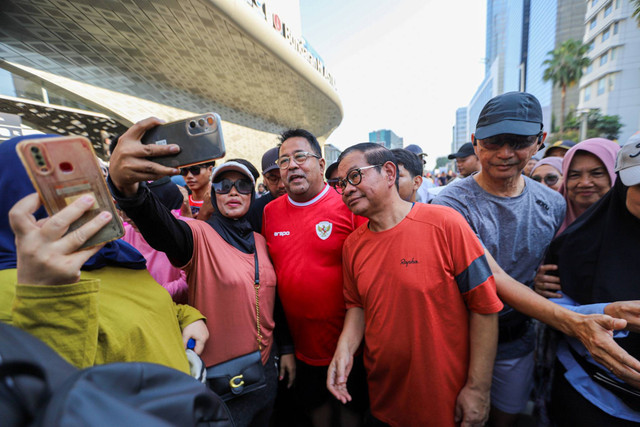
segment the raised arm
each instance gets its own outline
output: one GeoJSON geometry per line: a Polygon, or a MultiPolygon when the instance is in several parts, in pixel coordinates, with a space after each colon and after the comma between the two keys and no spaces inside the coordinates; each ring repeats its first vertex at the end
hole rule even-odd
{"type": "Polygon", "coordinates": [[[529,316],[537,319],[559,330],[567,335],[577,338],[587,349],[595,360],[608,368],[617,376],[626,382],[640,389],[640,362],[631,356],[613,340],[613,331],[626,328],[627,324],[625,320],[602,314],[581,315],[558,305],[539,295],[528,287],[518,282],[505,273],[489,253],[484,251],[488,260],[496,282],[498,294],[502,300],[517,310],[529,316]]]}
{"type": "Polygon", "coordinates": [[[172,264],[179,267],[185,265],[191,257],[193,250],[193,238],[190,228],[183,221],[176,219],[166,207],[140,182],[158,179],[164,176],[177,174],[179,170],[160,165],[147,159],[147,157],[159,156],[178,153],[179,149],[178,145],[144,145],[139,141],[147,130],[162,123],[158,118],[150,118],[135,124],[120,137],[111,158],[108,183],[112,193],[119,205],[135,223],[147,242],[155,249],[166,253],[172,264]]]}

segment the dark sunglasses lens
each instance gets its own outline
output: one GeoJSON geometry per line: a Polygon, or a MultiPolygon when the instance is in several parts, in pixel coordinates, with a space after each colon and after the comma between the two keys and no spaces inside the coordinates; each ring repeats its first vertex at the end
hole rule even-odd
{"type": "Polygon", "coordinates": [[[544,181],[547,185],[551,186],[555,185],[558,181],[559,177],[556,175],[548,175],[544,177],[544,181]]]}
{"type": "Polygon", "coordinates": [[[181,175],[184,176],[188,175],[188,174],[190,171],[192,175],[196,176],[200,174],[200,172],[201,168],[198,166],[190,166],[192,167],[184,168],[180,169],[181,175]]]}
{"type": "Polygon", "coordinates": [[[213,183],[213,185],[214,189],[217,194],[225,194],[229,193],[233,185],[233,181],[232,181],[228,179],[224,179],[220,181],[213,183]]]}
{"type": "Polygon", "coordinates": [[[538,175],[534,176],[532,176],[532,179],[538,182],[541,182],[542,181],[542,177],[538,175]]]}
{"type": "Polygon", "coordinates": [[[248,180],[244,179],[240,179],[235,182],[235,186],[238,192],[242,194],[250,194],[252,191],[253,187],[252,183],[248,180]]]}

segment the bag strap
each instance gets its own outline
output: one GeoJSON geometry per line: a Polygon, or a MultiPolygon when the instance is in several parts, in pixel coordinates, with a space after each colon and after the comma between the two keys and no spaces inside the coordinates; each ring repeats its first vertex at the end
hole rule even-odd
{"type": "Polygon", "coordinates": [[[256,319],[257,335],[258,349],[262,351],[262,336],[260,322],[259,296],[260,282],[259,277],[259,273],[258,250],[256,246],[254,254],[255,258],[255,279],[254,284],[256,307],[256,319]]]}

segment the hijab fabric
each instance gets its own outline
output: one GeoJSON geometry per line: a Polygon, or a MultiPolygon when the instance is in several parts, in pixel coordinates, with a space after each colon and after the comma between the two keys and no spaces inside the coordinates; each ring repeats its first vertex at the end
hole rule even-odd
{"type": "Polygon", "coordinates": [[[540,160],[536,164],[532,169],[529,176],[533,176],[534,171],[539,167],[544,165],[548,165],[556,169],[558,173],[562,175],[563,171],[562,164],[564,160],[560,157],[548,157],[540,160]]]}
{"type": "MultiPolygon", "coordinates": [[[[226,217],[220,213],[217,204],[217,196],[212,185],[211,192],[211,201],[213,205],[214,212],[210,218],[206,221],[226,242],[244,253],[251,254],[255,252],[255,242],[253,229],[248,219],[248,213],[255,199],[255,188],[252,189],[250,204],[249,209],[245,215],[238,219],[234,219],[226,217]]],[[[223,172],[220,176],[224,176],[223,172]]]]}
{"type": "Polygon", "coordinates": [[[615,168],[615,163],[618,151],[620,150],[620,146],[613,141],[603,138],[591,138],[578,143],[567,152],[563,159],[562,166],[563,183],[559,191],[565,199],[567,204],[566,216],[558,232],[558,236],[562,232],[572,223],[576,220],[577,216],[576,209],[568,197],[567,183],[568,179],[568,172],[576,152],[580,151],[584,151],[594,155],[602,161],[610,177],[611,186],[613,187],[616,179],[615,168]]]}
{"type": "MultiPolygon", "coordinates": [[[[630,213],[626,207],[627,188],[619,178],[610,191],[592,206],[551,243],[545,264],[558,264],[562,291],[580,304],[598,303],[640,299],[640,263],[638,257],[640,250],[640,220],[630,213]]],[[[628,337],[619,341],[620,345],[636,357],[640,356],[640,333],[630,333],[628,337]]]]}

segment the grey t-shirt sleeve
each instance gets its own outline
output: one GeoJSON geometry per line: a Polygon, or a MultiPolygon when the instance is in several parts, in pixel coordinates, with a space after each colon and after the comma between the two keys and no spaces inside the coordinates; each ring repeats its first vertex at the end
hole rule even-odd
{"type": "Polygon", "coordinates": [[[466,186],[459,184],[463,181],[461,180],[446,186],[430,203],[433,204],[451,207],[457,211],[463,216],[474,232],[480,239],[482,241],[481,237],[479,234],[471,217],[469,207],[469,203],[467,203],[467,199],[469,196],[469,192],[466,186]]]}

